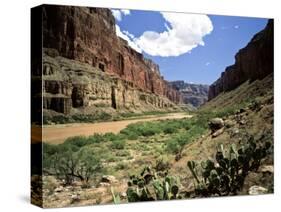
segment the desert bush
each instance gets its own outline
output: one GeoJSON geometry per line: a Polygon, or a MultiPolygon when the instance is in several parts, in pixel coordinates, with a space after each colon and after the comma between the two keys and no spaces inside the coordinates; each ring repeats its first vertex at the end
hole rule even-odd
{"type": "Polygon", "coordinates": [[[181,152],[184,146],[190,142],[190,136],[189,132],[183,132],[176,134],[168,140],[166,144],[166,148],[165,148],[167,152],[171,153],[176,154],[181,152]]]}
{"type": "Polygon", "coordinates": [[[64,143],[59,145],[60,146],[68,146],[72,147],[72,149],[74,152],[75,148],[78,149],[84,146],[93,144],[98,143],[104,142],[106,141],[106,137],[105,136],[101,134],[96,133],[87,137],[83,136],[76,136],[67,138],[64,143]]]}
{"type": "Polygon", "coordinates": [[[173,139],[171,139],[167,141],[165,150],[170,153],[175,154],[179,152],[181,148],[182,147],[178,144],[177,140],[173,139]]]}
{"type": "Polygon", "coordinates": [[[115,169],[118,170],[123,170],[128,168],[128,165],[127,164],[123,162],[120,162],[116,164],[115,169]]]}
{"type": "Polygon", "coordinates": [[[71,145],[79,147],[79,148],[84,146],[88,144],[88,138],[87,138],[84,136],[74,136],[76,137],[71,137],[66,139],[63,145],[71,145]]]}
{"type": "Polygon", "coordinates": [[[101,134],[96,133],[92,135],[90,135],[87,139],[87,144],[99,143],[104,142],[106,141],[106,137],[105,136],[101,134]]]}
{"type": "Polygon", "coordinates": [[[62,124],[74,122],[73,121],[70,117],[62,115],[58,115],[50,117],[48,116],[43,116],[43,122],[44,126],[46,124],[50,124],[52,122],[58,124],[62,124]]]}
{"type": "Polygon", "coordinates": [[[109,141],[120,140],[125,139],[125,136],[122,134],[116,134],[109,132],[111,133],[105,133],[103,136],[104,140],[109,141]]]}
{"type": "Polygon", "coordinates": [[[99,113],[91,114],[77,114],[70,116],[63,115],[49,116],[43,116],[43,124],[50,124],[51,122],[54,123],[59,124],[74,123],[78,122],[79,123],[91,123],[99,121],[108,121],[112,119],[112,117],[109,113],[103,112],[97,112],[99,113]]]}
{"type": "Polygon", "coordinates": [[[152,122],[145,122],[143,123],[136,123],[128,125],[126,128],[121,131],[121,135],[122,134],[126,135],[126,137],[132,137],[132,135],[137,138],[137,137],[142,136],[151,136],[162,132],[161,128],[156,123],[152,122]]]}
{"type": "Polygon", "coordinates": [[[129,151],[125,150],[120,150],[116,152],[116,156],[121,157],[127,157],[131,155],[129,151]]]}
{"type": "Polygon", "coordinates": [[[125,144],[126,144],[125,140],[115,140],[111,141],[111,148],[121,150],[119,149],[124,149],[125,148],[125,144]]]}
{"type": "Polygon", "coordinates": [[[167,159],[165,160],[164,160],[163,156],[162,158],[156,160],[155,169],[157,172],[163,172],[168,171],[171,166],[171,165],[167,159]]]}
{"type": "Polygon", "coordinates": [[[177,132],[179,128],[180,129],[181,128],[180,123],[181,122],[169,122],[165,124],[164,123],[162,129],[165,134],[171,134],[177,132]]]}
{"type": "Polygon", "coordinates": [[[48,145],[44,145],[48,148],[43,149],[44,165],[43,163],[44,172],[50,175],[54,175],[59,179],[64,180],[66,184],[72,184],[74,179],[78,179],[87,184],[91,177],[97,174],[102,168],[99,156],[94,154],[90,151],[85,148],[79,148],[75,145],[69,144],[61,144],[63,145],[58,145],[51,147],[48,145]]]}

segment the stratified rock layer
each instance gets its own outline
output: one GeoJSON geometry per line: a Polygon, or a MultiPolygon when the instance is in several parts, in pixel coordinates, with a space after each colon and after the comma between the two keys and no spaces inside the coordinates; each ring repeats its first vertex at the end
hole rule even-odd
{"type": "Polygon", "coordinates": [[[155,110],[165,108],[176,109],[176,105],[166,97],[142,90],[138,88],[130,81],[125,81],[119,77],[114,75],[109,75],[90,65],[72,60],[59,56],[54,56],[54,50],[44,49],[43,66],[43,74],[42,78],[43,84],[43,109],[52,110],[60,113],[69,114],[81,113],[86,114],[90,114],[96,111],[95,108],[110,108],[120,110],[125,109],[131,111],[135,109],[141,111],[155,110]]]}
{"type": "Polygon", "coordinates": [[[195,107],[198,107],[204,104],[208,99],[208,91],[209,87],[208,85],[198,84],[188,83],[178,80],[180,81],[174,81],[170,82],[170,85],[181,93],[183,101],[183,103],[188,104],[190,104],[195,107]]]}
{"type": "Polygon", "coordinates": [[[208,99],[210,100],[212,99],[222,92],[228,91],[233,89],[240,85],[244,82],[248,80],[253,81],[257,79],[262,79],[268,75],[268,74],[273,73],[273,20],[269,20],[267,25],[265,29],[255,35],[251,40],[246,47],[242,49],[236,54],[235,59],[235,64],[228,67],[222,73],[220,78],[210,86],[209,90],[208,99]]]}
{"type": "Polygon", "coordinates": [[[108,105],[115,109],[125,107],[127,108],[140,106],[139,101],[146,102],[160,108],[168,107],[181,101],[181,97],[179,92],[171,87],[168,82],[164,80],[160,73],[158,65],[147,59],[141,54],[129,47],[126,41],[116,36],[115,27],[115,19],[109,9],[65,6],[44,5],[43,10],[43,45],[45,50],[44,71],[44,108],[67,114],[73,108],[87,107],[97,103],[108,105]],[[88,64],[86,70],[73,68],[76,63],[88,64]],[[68,62],[67,67],[63,66],[61,57],[72,60],[73,66],[68,62]],[[103,78],[108,80],[107,82],[101,78],[97,79],[97,73],[102,73],[103,78]],[[148,94],[151,94],[151,98],[148,98],[148,94]]]}

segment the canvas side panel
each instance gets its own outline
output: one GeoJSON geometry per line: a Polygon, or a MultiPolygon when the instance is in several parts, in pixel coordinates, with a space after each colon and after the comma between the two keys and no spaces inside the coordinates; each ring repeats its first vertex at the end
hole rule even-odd
{"type": "Polygon", "coordinates": [[[42,5],[31,9],[31,203],[40,207],[43,207],[42,182],[42,5]]]}

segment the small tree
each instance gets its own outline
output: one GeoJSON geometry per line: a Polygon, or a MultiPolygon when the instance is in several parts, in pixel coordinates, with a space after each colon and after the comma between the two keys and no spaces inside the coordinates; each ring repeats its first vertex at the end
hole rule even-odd
{"type": "Polygon", "coordinates": [[[61,148],[57,148],[56,153],[49,156],[48,161],[45,167],[44,171],[52,175],[56,175],[60,179],[65,180],[65,184],[72,184],[76,177],[84,183],[88,183],[91,177],[95,175],[102,167],[99,157],[92,154],[92,152],[84,148],[77,151],[73,151],[70,147],[64,146],[61,148]]]}

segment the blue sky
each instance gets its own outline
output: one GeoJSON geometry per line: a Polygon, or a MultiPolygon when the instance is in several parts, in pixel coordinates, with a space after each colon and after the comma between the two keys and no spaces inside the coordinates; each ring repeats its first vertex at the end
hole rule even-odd
{"type": "Polygon", "coordinates": [[[178,13],[170,14],[148,11],[126,10],[111,10],[116,19],[117,31],[117,35],[129,41],[129,44],[148,58],[152,59],[155,63],[159,64],[161,73],[166,80],[182,80],[195,83],[210,84],[215,81],[226,67],[234,63],[234,57],[238,50],[244,47],[254,35],[265,27],[268,19],[260,18],[208,15],[198,15],[182,14],[178,13]]]}

